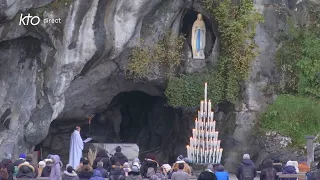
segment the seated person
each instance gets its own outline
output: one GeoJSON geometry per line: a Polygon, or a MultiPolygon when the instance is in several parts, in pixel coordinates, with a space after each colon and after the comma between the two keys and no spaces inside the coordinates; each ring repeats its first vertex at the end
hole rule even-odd
{"type": "Polygon", "coordinates": [[[96,170],[94,170],[94,174],[93,175],[90,179],[91,180],[105,180],[105,178],[101,177],[101,175],[100,171],[96,170]]]}
{"type": "Polygon", "coordinates": [[[89,161],[85,159],[83,162],[83,165],[76,171],[80,179],[90,179],[93,175],[93,170],[91,166],[89,165],[89,161]]]}
{"type": "Polygon", "coordinates": [[[102,161],[101,161],[97,163],[97,167],[98,168],[94,169],[100,171],[102,179],[103,178],[108,178],[108,174],[107,170],[104,169],[103,166],[104,165],[102,161]]]}
{"type": "Polygon", "coordinates": [[[100,149],[98,153],[97,154],[96,158],[93,163],[93,168],[96,169],[97,167],[97,163],[101,161],[102,163],[103,161],[103,168],[108,172],[110,172],[111,166],[110,160],[108,154],[107,150],[103,149],[100,149]]]}
{"type": "Polygon", "coordinates": [[[177,159],[176,163],[174,163],[172,168],[173,170],[173,172],[177,172],[179,169],[179,164],[183,163],[184,165],[184,169],[182,170],[190,175],[191,175],[191,169],[189,165],[184,161],[184,157],[181,155],[177,157],[177,159]]]}
{"type": "Polygon", "coordinates": [[[71,165],[68,164],[66,167],[67,167],[62,176],[62,180],[79,180],[79,178],[77,174],[74,169],[73,169],[71,165]]]}
{"type": "Polygon", "coordinates": [[[156,156],[154,154],[150,153],[148,153],[145,158],[145,159],[142,163],[140,171],[141,171],[141,174],[143,178],[149,178],[156,173],[156,170],[158,166],[159,166],[157,161],[156,160],[156,156]]]}
{"type": "Polygon", "coordinates": [[[35,170],[33,166],[28,163],[30,162],[25,162],[21,164],[18,167],[19,170],[18,171],[16,178],[36,178],[36,175],[35,170]]]}
{"type": "Polygon", "coordinates": [[[43,169],[41,173],[41,177],[49,177],[51,172],[51,168],[53,164],[53,163],[52,159],[46,159],[43,161],[47,164],[46,165],[43,169]]]}
{"type": "Polygon", "coordinates": [[[120,151],[122,150],[120,146],[119,145],[116,149],[116,153],[110,158],[110,161],[111,165],[115,165],[116,162],[120,162],[120,164],[122,167],[124,163],[129,161],[128,160],[128,158],[120,151]]]}
{"type": "Polygon", "coordinates": [[[116,164],[112,166],[112,168],[110,172],[110,176],[109,179],[112,180],[124,180],[126,179],[125,174],[125,173],[122,166],[121,166],[120,162],[116,162],[116,164]]]}

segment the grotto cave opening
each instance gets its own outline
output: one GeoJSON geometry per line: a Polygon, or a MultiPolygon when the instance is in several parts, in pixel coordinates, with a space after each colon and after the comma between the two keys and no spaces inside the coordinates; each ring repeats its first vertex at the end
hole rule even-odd
{"type": "MultiPolygon", "coordinates": [[[[186,9],[182,21],[181,31],[184,36],[186,39],[189,49],[192,49],[191,43],[191,39],[192,35],[191,36],[192,31],[192,27],[194,23],[197,19],[197,14],[201,13],[191,9],[186,9]]],[[[216,38],[215,34],[213,30],[213,26],[209,18],[207,18],[204,14],[203,16],[203,20],[205,24],[206,28],[206,40],[205,53],[205,57],[208,57],[212,52],[216,39],[216,38]]]]}
{"type": "Polygon", "coordinates": [[[87,119],[79,121],[62,119],[56,120],[51,123],[49,133],[45,140],[42,141],[41,146],[44,158],[49,154],[56,153],[60,155],[65,164],[68,160],[70,136],[75,126],[81,124],[81,135],[83,139],[89,136],[93,138],[93,143],[129,143],[138,144],[139,148],[139,156],[142,160],[148,152],[155,153],[160,161],[173,163],[178,155],[185,153],[185,147],[191,132],[192,124],[188,119],[183,117],[182,110],[166,106],[166,98],[159,96],[153,96],[141,91],[132,91],[128,92],[122,92],[115,96],[104,111],[97,112],[91,122],[90,129],[87,119]]]}

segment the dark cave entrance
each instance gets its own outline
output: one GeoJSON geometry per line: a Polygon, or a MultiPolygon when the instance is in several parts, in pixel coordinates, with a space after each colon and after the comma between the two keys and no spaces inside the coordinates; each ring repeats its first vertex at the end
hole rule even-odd
{"type": "MultiPolygon", "coordinates": [[[[191,36],[193,23],[197,20],[197,16],[199,13],[199,12],[189,9],[187,9],[182,20],[182,24],[181,29],[182,34],[183,34],[187,41],[187,43],[190,49],[192,49],[191,42],[191,36]]],[[[205,56],[207,57],[212,53],[213,47],[215,43],[216,39],[216,37],[213,30],[213,26],[209,18],[207,18],[203,13],[203,21],[205,22],[206,30],[206,37],[205,56]]]]}
{"type": "Polygon", "coordinates": [[[113,98],[107,109],[101,112],[97,112],[91,123],[90,128],[87,121],[65,120],[57,120],[53,121],[50,127],[50,131],[47,138],[40,144],[44,152],[43,157],[51,153],[58,153],[67,164],[68,159],[70,136],[75,126],[80,124],[82,128],[81,135],[84,139],[89,136],[93,138],[93,143],[126,143],[138,144],[139,148],[139,156],[142,160],[147,153],[155,153],[160,161],[173,163],[178,155],[186,153],[185,147],[188,142],[191,130],[191,125],[189,121],[183,118],[181,110],[166,106],[166,99],[159,96],[152,96],[141,91],[132,91],[128,92],[121,92],[113,98]]]}

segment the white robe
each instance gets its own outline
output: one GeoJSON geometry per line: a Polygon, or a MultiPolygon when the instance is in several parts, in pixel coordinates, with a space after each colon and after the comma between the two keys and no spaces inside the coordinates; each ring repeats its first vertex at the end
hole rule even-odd
{"type": "Polygon", "coordinates": [[[82,158],[82,152],[84,144],[79,131],[75,130],[72,134],[71,136],[70,143],[69,159],[69,163],[74,169],[78,167],[80,163],[80,159],[82,158]]]}

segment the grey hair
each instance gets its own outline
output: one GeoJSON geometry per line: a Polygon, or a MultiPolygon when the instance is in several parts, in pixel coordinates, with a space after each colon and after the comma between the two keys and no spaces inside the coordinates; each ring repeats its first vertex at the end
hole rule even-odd
{"type": "Polygon", "coordinates": [[[99,167],[103,167],[103,161],[102,163],[101,161],[97,163],[98,168],[99,167]]]}
{"type": "Polygon", "coordinates": [[[248,154],[244,154],[243,157],[243,159],[250,159],[250,155],[248,154]]]}

